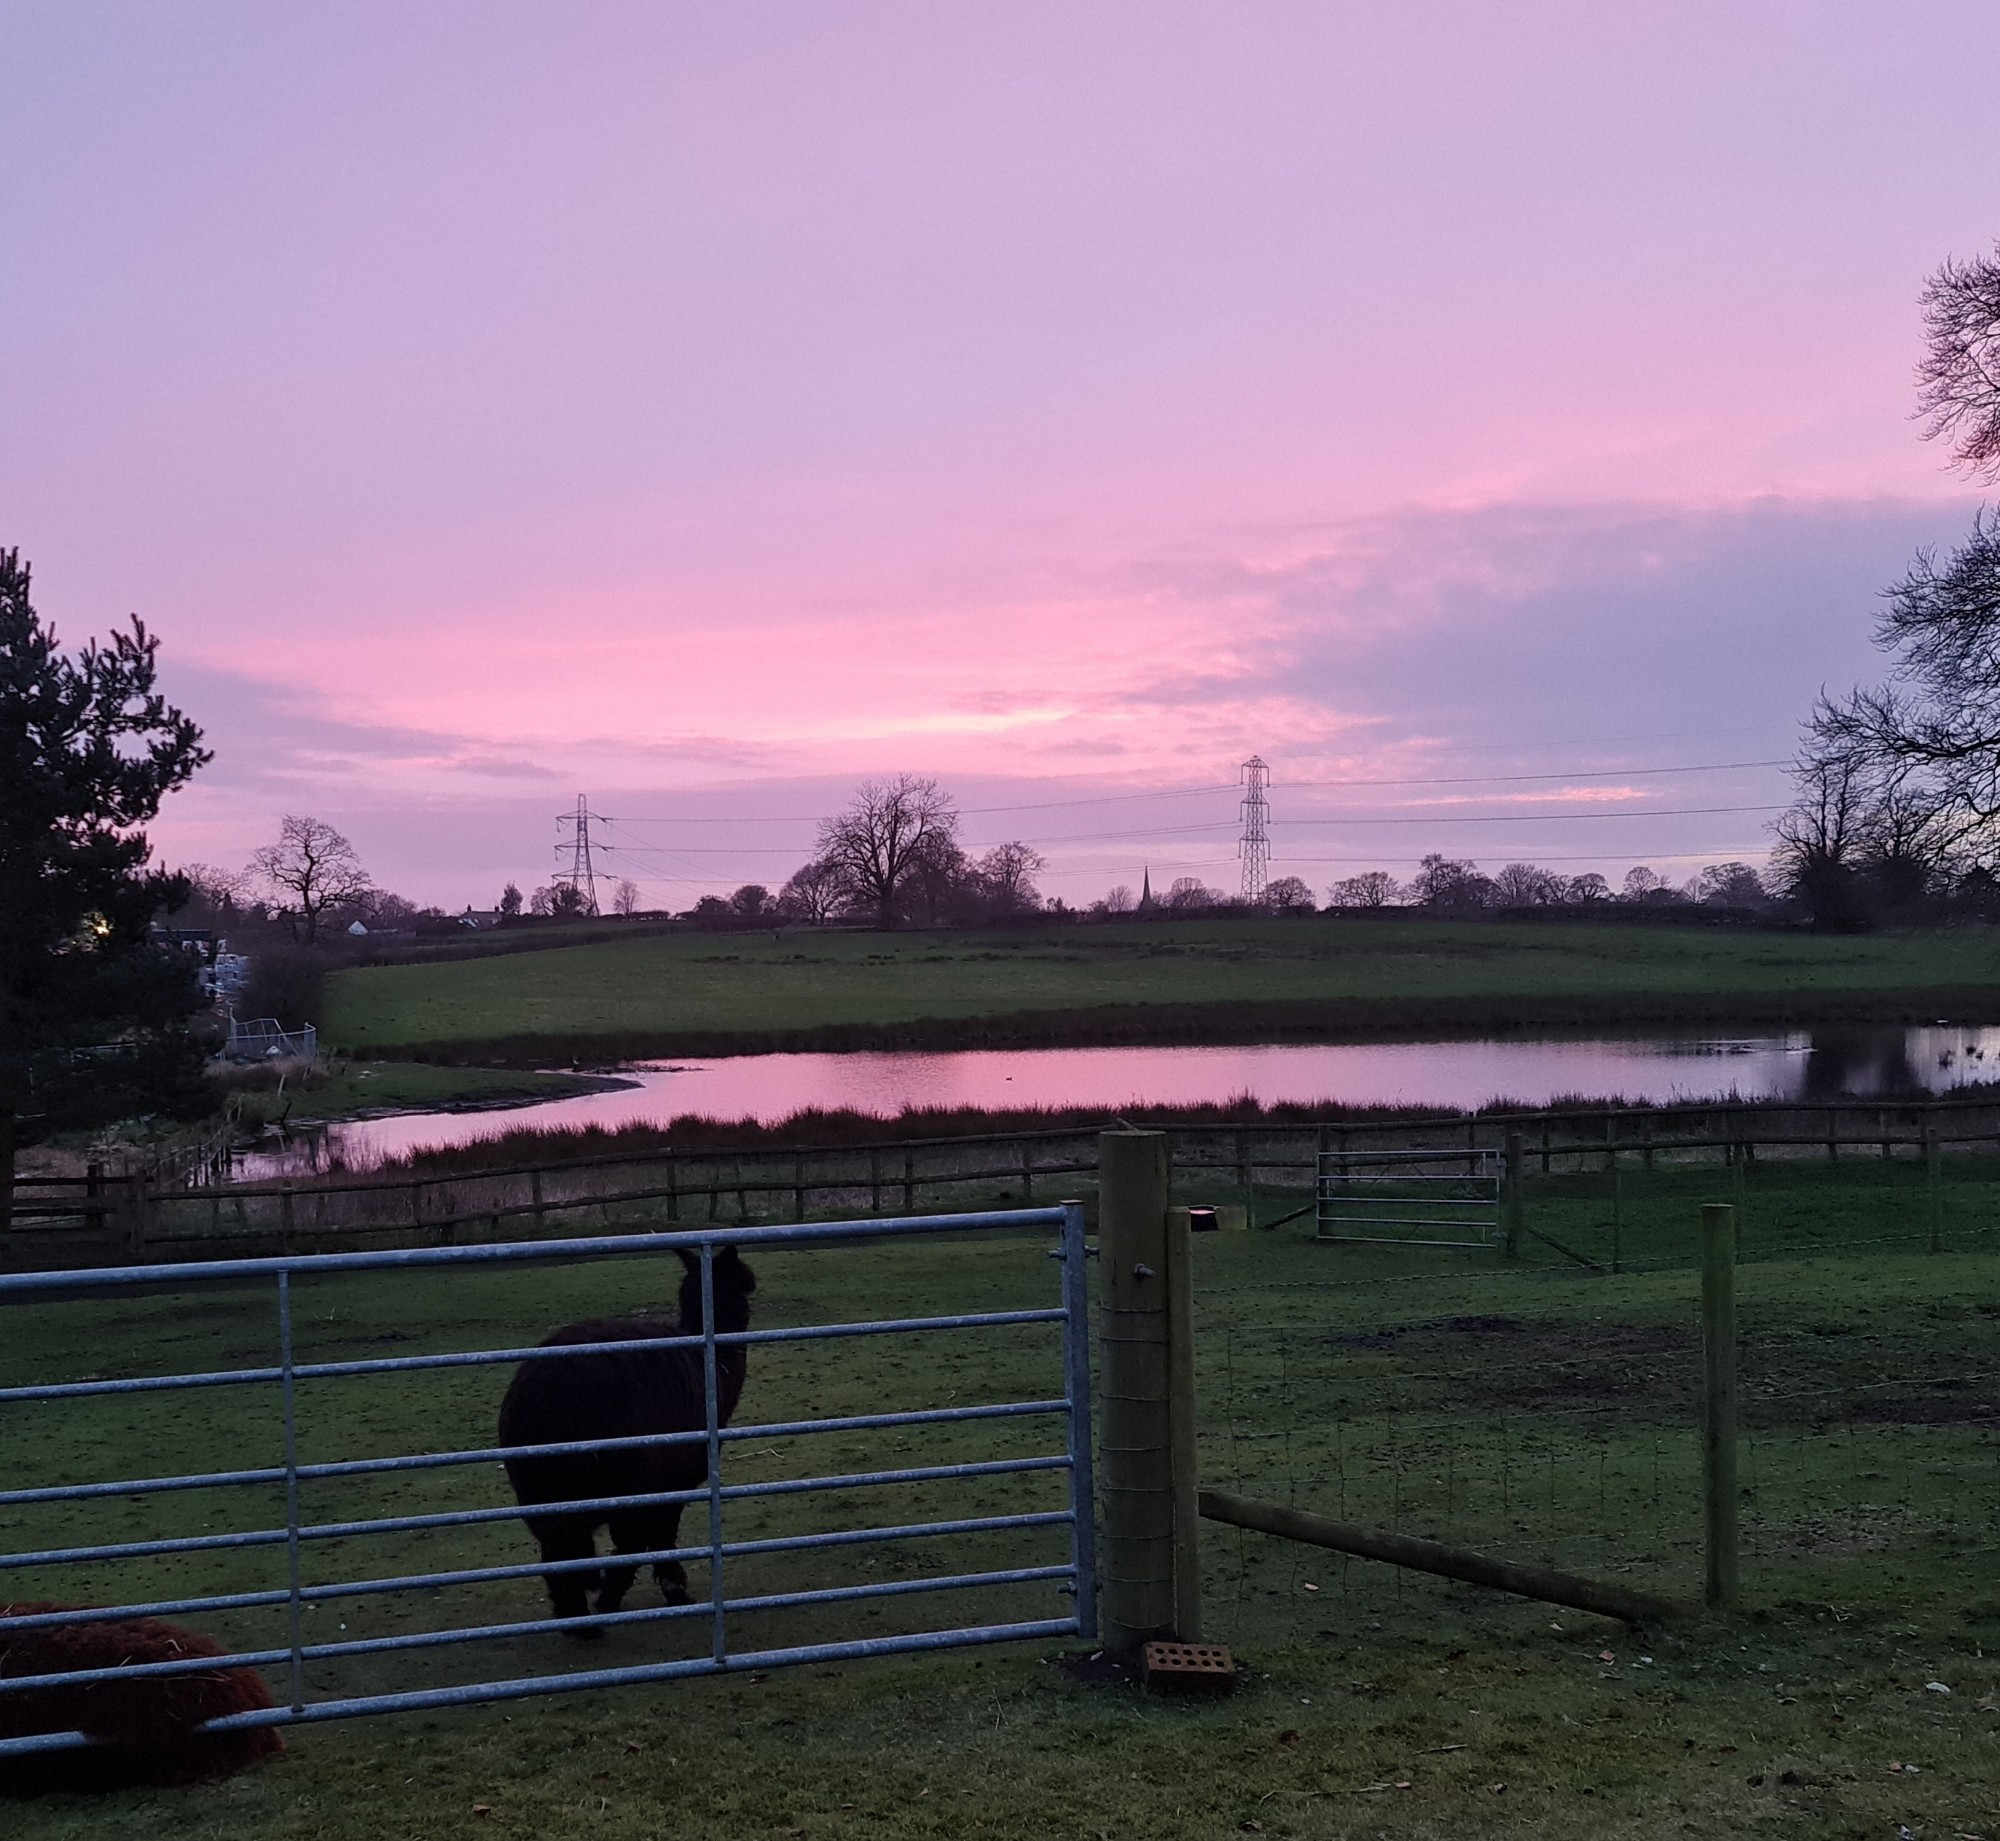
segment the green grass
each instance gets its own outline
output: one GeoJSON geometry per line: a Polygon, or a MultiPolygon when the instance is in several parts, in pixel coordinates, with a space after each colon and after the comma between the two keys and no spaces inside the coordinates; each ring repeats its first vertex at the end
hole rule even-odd
{"type": "Polygon", "coordinates": [[[531,1061],[557,1054],[707,1053],[750,1048],[1276,1038],[1415,1027],[1451,1030],[1531,1025],[1895,1017],[1984,1010],[2000,1000],[2000,957],[1985,932],[1862,938],[1675,928],[1317,920],[1081,927],[992,933],[681,935],[436,965],[361,968],[341,973],[330,984],[324,1038],[363,1052],[531,1061]]]}
{"type": "MultiPolygon", "coordinates": [[[[1995,1392],[2000,1166],[1952,1165],[1945,1253],[1927,1257],[1924,1192],[1913,1168],[1758,1169],[1744,1195],[1745,1615],[1644,1632],[1211,1525],[1203,1538],[1209,1624],[1253,1669],[1237,1697],[1197,1707],[1065,1682],[1042,1645],[583,1694],[480,1711],[299,1729],[280,1762],[217,1789],[43,1802],[6,1812],[8,1835],[366,1841],[454,1832],[863,1836],[1606,1836],[1986,1834],[2000,1799],[2000,1591],[1993,1586],[2000,1398],[1995,1392]]],[[[1694,1505],[1695,1278],[1686,1261],[1695,1205],[1728,1189],[1712,1168],[1628,1183],[1621,1251],[1638,1269],[1593,1275],[1543,1250],[1527,1261],[1314,1245],[1304,1227],[1196,1241],[1203,1474],[1210,1482],[1692,1597],[1700,1575],[1694,1505]]],[[[629,1307],[659,1280],[636,1261],[581,1267],[314,1280],[299,1287],[305,1358],[473,1347],[529,1338],[567,1316],[629,1307]]],[[[758,1349],[742,1416],[829,1415],[1046,1388],[1053,1340],[1037,1329],[758,1349]]],[[[270,1459],[277,1441],[271,1400],[229,1391],[0,1409],[12,1486],[270,1459]]],[[[51,1303],[4,1313],[0,1383],[267,1361],[274,1350],[269,1298],[242,1292],[51,1303]]],[[[759,1254],[761,1323],[1042,1302],[1054,1273],[1038,1243],[1001,1239],[759,1254]]],[[[317,1383],[301,1394],[301,1455],[309,1460],[482,1442],[504,1370],[317,1383]]],[[[991,1424],[756,1443],[730,1458],[733,1478],[877,1467],[1046,1447],[1026,1425],[991,1424]]],[[[742,1564],[731,1590],[828,1584],[1046,1557],[1059,1543],[1021,1536],[924,1541],[742,1564]]],[[[1051,1491],[973,1482],[732,1508],[731,1534],[1039,1505],[1051,1491]]],[[[307,1579],[528,1558],[506,1525],[307,1547],[307,1579]]],[[[310,1487],[309,1517],[505,1502],[498,1474],[479,1469],[310,1487]]],[[[529,1582],[351,1603],[349,1634],[538,1615],[539,1591],[529,1582]]],[[[83,1597],[236,1589],[278,1577],[277,1554],[127,1564],[63,1582],[83,1597]]],[[[96,1539],[192,1531],[277,1507],[198,1494],[109,1500],[92,1511],[96,1539]]],[[[471,1662],[452,1650],[317,1669],[322,1691],[443,1679],[471,1662]]],[[[1529,1219],[1576,1240],[1604,1230],[1589,1178],[1536,1184],[1529,1219]]],[[[1049,1615],[1045,1587],[899,1602],[895,1616],[1049,1615]]],[[[884,1608],[776,1616],[750,1634],[781,1642],[890,1627],[884,1608]]],[[[690,1649],[697,1631],[649,1623],[582,1652],[590,1667],[690,1649]]],[[[529,1636],[485,1646],[481,1667],[518,1673],[576,1666],[576,1645],[529,1636]]],[[[0,1543],[18,1549],[75,1534],[73,1512],[0,1509],[0,1543]]],[[[274,1634],[246,1614],[193,1619],[248,1643],[274,1634]]]]}
{"type": "Polygon", "coordinates": [[[390,1112],[502,1108],[564,1098],[600,1089],[602,1082],[574,1074],[518,1069],[447,1066],[410,1062],[378,1061],[362,1063],[342,1060],[302,1084],[288,1079],[284,1086],[232,1087],[240,1117],[250,1126],[286,1118],[291,1121],[324,1120],[390,1112]]]}

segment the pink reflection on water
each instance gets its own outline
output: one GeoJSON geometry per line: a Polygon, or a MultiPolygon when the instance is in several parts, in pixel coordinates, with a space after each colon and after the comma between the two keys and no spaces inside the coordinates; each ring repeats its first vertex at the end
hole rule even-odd
{"type": "Polygon", "coordinates": [[[1248,1097],[1262,1102],[1429,1105],[1472,1108],[1503,1099],[1533,1106],[1578,1096],[1658,1103],[1715,1098],[1780,1099],[1950,1088],[1992,1078],[2000,1065],[2000,1029],[1874,1028],[1734,1039],[1690,1036],[1584,1040],[1537,1040],[768,1055],[638,1067],[629,1087],[525,1107],[466,1113],[422,1113],[332,1126],[322,1142],[240,1159],[239,1174],[250,1180],[301,1172],[330,1153],[357,1170],[416,1151],[478,1141],[521,1129],[661,1123],[689,1116],[774,1123],[805,1109],[849,1110],[888,1118],[910,1108],[1120,1107],[1192,1105],[1248,1097]]]}
{"type": "MultiPolygon", "coordinates": [[[[1263,1102],[1479,1106],[1500,1099],[1535,1105],[1580,1094],[1656,1102],[1720,1097],[1789,1098],[1818,1093],[1902,1090],[1917,1082],[1940,1088],[1987,1077],[1988,1053],[2000,1065],[2000,1032],[1939,1028],[1732,1039],[1671,1037],[1612,1040],[1534,1040],[751,1056],[636,1068],[627,1088],[499,1111],[414,1114],[334,1126],[324,1146],[352,1168],[522,1129],[661,1123],[691,1115],[772,1123],[808,1108],[893,1116],[908,1108],[1118,1107],[1190,1105],[1249,1097],[1263,1102]]],[[[313,1153],[304,1146],[243,1161],[244,1176],[272,1176],[307,1167],[313,1153]]]]}

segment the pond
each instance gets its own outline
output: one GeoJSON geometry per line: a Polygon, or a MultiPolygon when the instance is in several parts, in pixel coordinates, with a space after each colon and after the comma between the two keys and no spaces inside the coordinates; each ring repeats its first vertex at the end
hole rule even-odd
{"type": "Polygon", "coordinates": [[[413,1114],[338,1124],[281,1152],[243,1158],[239,1173],[258,1178],[305,1172],[332,1155],[356,1169],[418,1149],[470,1142],[526,1127],[616,1126],[694,1116],[772,1123],[809,1107],[890,1116],[918,1106],[978,1108],[1172,1106],[1250,1097],[1262,1102],[1432,1105],[1473,1108],[1498,1100],[1530,1106],[1570,1099],[1664,1102],[1721,1098],[1794,1099],[1937,1091],[1993,1078],[2000,1069],[2000,1029],[1937,1026],[1857,1028],[1736,1037],[1691,1034],[1391,1043],[760,1055],[638,1066],[620,1089],[498,1111],[413,1114]]]}

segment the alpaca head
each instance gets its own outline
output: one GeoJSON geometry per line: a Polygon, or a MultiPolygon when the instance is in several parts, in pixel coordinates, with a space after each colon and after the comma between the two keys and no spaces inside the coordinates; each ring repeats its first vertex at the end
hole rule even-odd
{"type": "MultiPolygon", "coordinates": [[[[716,1309],[716,1328],[725,1331],[745,1328],[749,1317],[748,1300],[757,1285],[753,1272],[732,1244],[716,1250],[713,1260],[713,1291],[716,1309]]],[[[679,1296],[679,1320],[684,1332],[692,1333],[703,1328],[700,1265],[699,1254],[682,1248],[679,1253],[685,1270],[679,1296]]]]}

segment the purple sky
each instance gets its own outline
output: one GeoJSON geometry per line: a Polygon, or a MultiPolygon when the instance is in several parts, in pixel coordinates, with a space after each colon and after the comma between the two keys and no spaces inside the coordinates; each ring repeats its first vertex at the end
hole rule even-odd
{"type": "Polygon", "coordinates": [[[1986,0],[1899,4],[1030,5],[141,4],[0,0],[0,538],[33,560],[38,604],[72,642],[135,609],[164,637],[168,679],[219,753],[156,831],[166,857],[237,864],[293,810],[339,824],[385,884],[457,907],[548,876],[556,813],[587,791],[650,903],[785,875],[856,777],[932,772],[974,809],[970,841],[1037,839],[1072,900],[1153,871],[1235,882],[1230,791],[1066,805],[1100,795],[1225,786],[1253,750],[1274,765],[1274,871],[1327,881],[1428,850],[1607,870],[1762,854],[1766,813],[1784,794],[1773,768],[1451,787],[1353,784],[1765,761],[1786,755],[1815,691],[1870,673],[1874,598],[1919,544],[1955,541],[1972,502],[1910,420],[1923,275],[2000,237],[2000,10],[1986,0]]]}

